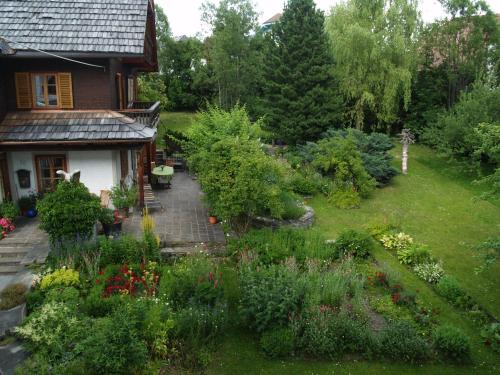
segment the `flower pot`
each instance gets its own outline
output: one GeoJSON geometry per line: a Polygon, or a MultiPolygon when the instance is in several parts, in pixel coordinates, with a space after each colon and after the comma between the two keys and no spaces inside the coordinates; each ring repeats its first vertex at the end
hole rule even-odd
{"type": "Polygon", "coordinates": [[[6,332],[10,332],[14,328],[20,325],[24,320],[26,316],[26,304],[24,303],[8,310],[0,310],[0,337],[4,336],[6,332]]]}
{"type": "Polygon", "coordinates": [[[122,230],[122,222],[118,222],[120,223],[114,223],[112,226],[113,237],[114,236],[119,236],[121,234],[122,230]]]}
{"type": "Polygon", "coordinates": [[[113,224],[108,224],[102,223],[102,225],[103,231],[105,236],[108,237],[112,234],[113,228],[113,224]]]}
{"type": "Polygon", "coordinates": [[[212,224],[217,224],[218,221],[216,216],[209,216],[209,223],[212,224]]]}
{"type": "Polygon", "coordinates": [[[27,209],[26,216],[29,218],[33,218],[37,216],[37,210],[35,209],[29,209],[28,211],[27,209]]]}

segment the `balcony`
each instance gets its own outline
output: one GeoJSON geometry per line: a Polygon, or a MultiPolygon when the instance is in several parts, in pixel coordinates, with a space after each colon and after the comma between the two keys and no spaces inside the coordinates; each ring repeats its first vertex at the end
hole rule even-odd
{"type": "Polygon", "coordinates": [[[138,122],[146,125],[150,127],[154,128],[158,125],[160,117],[160,102],[145,102],[135,101],[130,103],[127,109],[116,111],[124,115],[134,119],[138,122]]]}

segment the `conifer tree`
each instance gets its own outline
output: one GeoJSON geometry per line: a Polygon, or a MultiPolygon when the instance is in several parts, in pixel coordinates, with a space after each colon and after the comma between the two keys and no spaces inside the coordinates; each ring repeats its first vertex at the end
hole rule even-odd
{"type": "Polygon", "coordinates": [[[338,127],[340,123],[341,110],[341,96],[336,94],[337,84],[333,77],[333,61],[331,56],[329,42],[324,30],[324,13],[315,6],[314,0],[288,0],[280,21],[274,25],[267,39],[266,55],[264,60],[263,103],[262,109],[265,116],[267,128],[278,138],[292,144],[315,140],[329,127],[338,127]]]}

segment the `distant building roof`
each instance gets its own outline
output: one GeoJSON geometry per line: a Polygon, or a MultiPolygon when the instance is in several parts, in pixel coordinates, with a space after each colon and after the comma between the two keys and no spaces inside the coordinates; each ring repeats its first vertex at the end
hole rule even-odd
{"type": "Polygon", "coordinates": [[[281,18],[282,17],[282,13],[277,13],[269,19],[264,22],[263,21],[263,25],[272,24],[279,21],[281,18]]]}
{"type": "Polygon", "coordinates": [[[0,6],[0,37],[22,44],[9,43],[12,48],[20,51],[29,50],[28,46],[47,51],[58,52],[142,54],[144,50],[144,42],[147,20],[148,5],[150,0],[2,0],[0,6]]]}
{"type": "Polygon", "coordinates": [[[101,141],[105,143],[126,142],[135,143],[150,142],[155,136],[156,130],[114,111],[64,111],[36,112],[9,112],[0,124],[0,144],[21,144],[25,142],[46,144],[48,142],[72,143],[79,142],[83,143],[101,141]]]}

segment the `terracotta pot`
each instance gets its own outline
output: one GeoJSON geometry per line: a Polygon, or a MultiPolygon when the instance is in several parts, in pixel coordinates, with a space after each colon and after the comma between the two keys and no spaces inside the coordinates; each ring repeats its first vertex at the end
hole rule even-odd
{"type": "Polygon", "coordinates": [[[217,224],[218,221],[216,216],[209,216],[209,223],[212,224],[217,224]]]}

